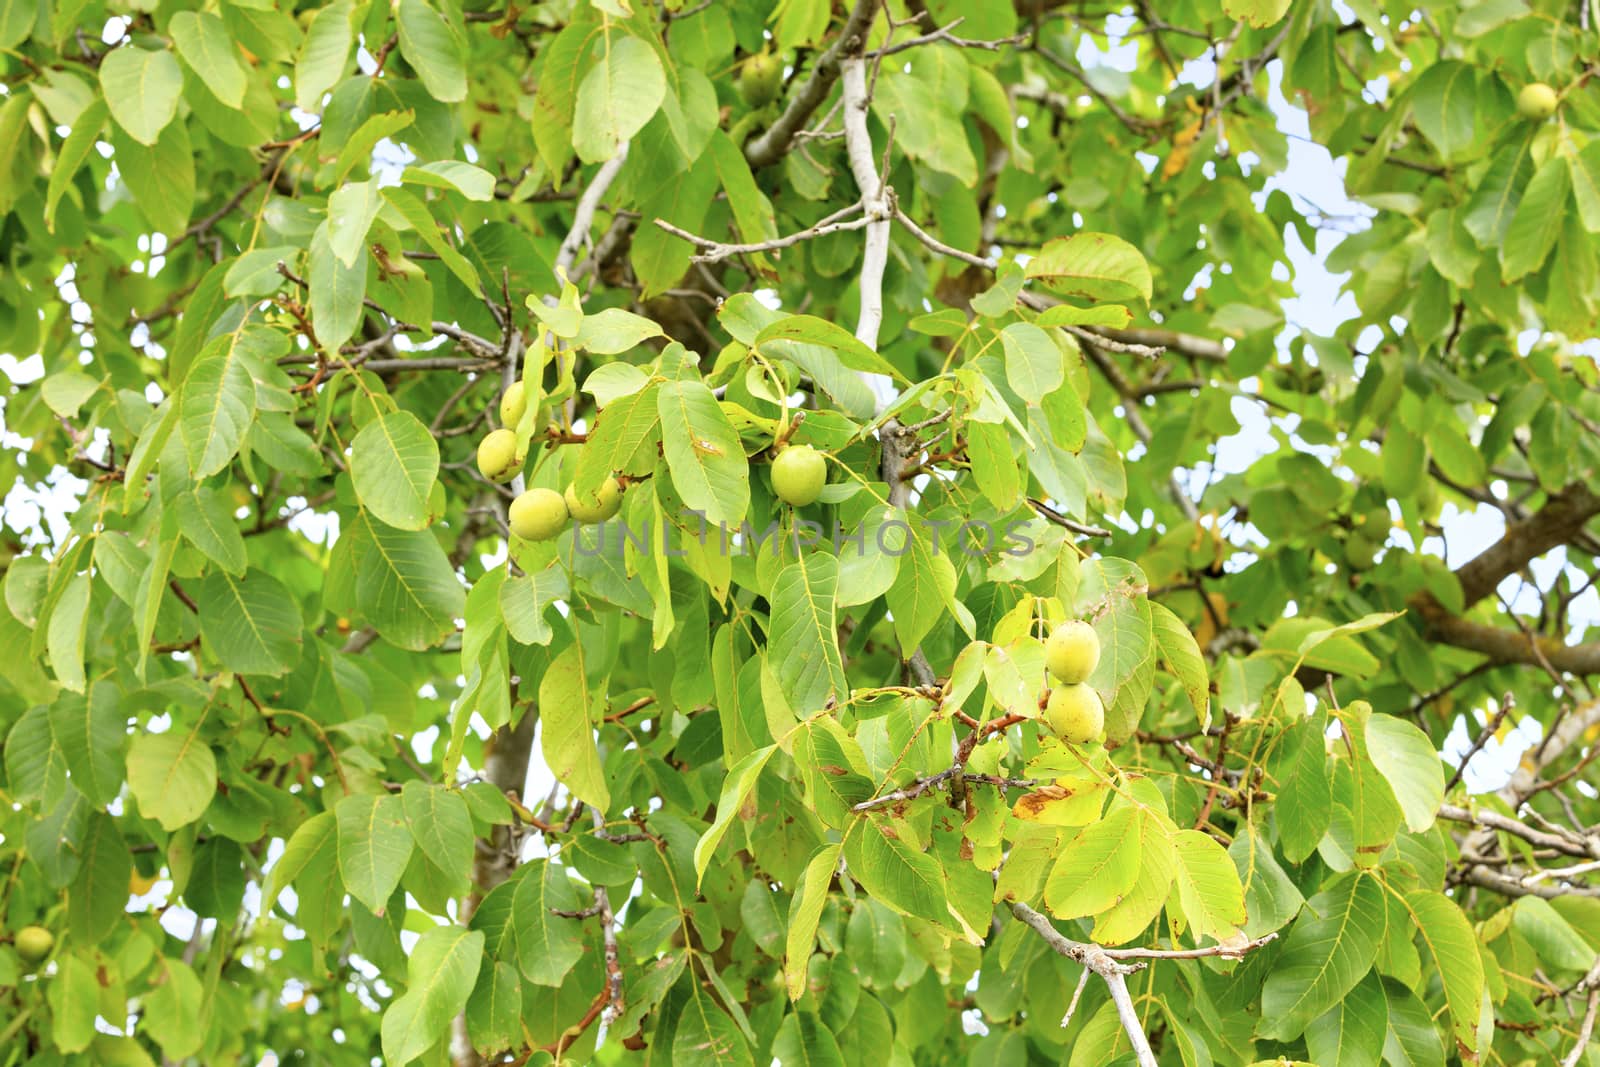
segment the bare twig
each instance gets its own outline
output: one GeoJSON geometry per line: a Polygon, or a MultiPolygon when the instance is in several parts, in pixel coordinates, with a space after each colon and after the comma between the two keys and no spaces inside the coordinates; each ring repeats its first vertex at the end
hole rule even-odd
{"type": "Polygon", "coordinates": [[[630,143],[624,142],[614,157],[602,164],[578,200],[574,210],[572,225],[559,248],[555,266],[558,277],[572,271],[579,252],[588,241],[594,218],[600,202],[627,160],[630,143]]]}
{"type": "Polygon", "coordinates": [[[1029,497],[1028,502],[1040,516],[1051,522],[1079,535],[1093,537],[1113,537],[1113,531],[1093,525],[1081,523],[1068,517],[1041,500],[1029,497]]]}
{"type": "Polygon", "coordinates": [[[691,257],[691,263],[714,263],[737,255],[758,253],[788,248],[805,241],[835,233],[863,229],[880,220],[869,216],[851,219],[846,217],[862,208],[859,202],[824,219],[802,231],[761,242],[747,243],[726,243],[692,233],[660,218],[653,219],[658,227],[705,250],[691,257]]]}
{"type": "Polygon", "coordinates": [[[922,46],[935,43],[945,43],[957,47],[993,51],[997,51],[1004,47],[1021,43],[1029,38],[1027,33],[1019,33],[1009,37],[989,40],[961,38],[951,32],[966,20],[959,16],[946,25],[925,34],[898,42],[867,53],[867,58],[880,59],[922,46]]]}
{"type": "Polygon", "coordinates": [[[1587,999],[1586,1009],[1577,1038],[1572,1049],[1562,1061],[1562,1067],[1576,1067],[1588,1049],[1590,1041],[1594,1031],[1597,1013],[1600,1009],[1600,988],[1590,989],[1587,999]]]}
{"type": "Polygon", "coordinates": [[[918,225],[902,210],[896,205],[895,216],[919,241],[935,252],[987,270],[994,270],[997,264],[993,260],[959,250],[940,241],[925,231],[918,225]]]}
{"type": "Polygon", "coordinates": [[[1508,692],[1504,696],[1496,713],[1490,717],[1460,761],[1455,771],[1447,782],[1445,790],[1447,794],[1459,783],[1469,763],[1481,751],[1488,741],[1497,732],[1514,705],[1513,695],[1508,692]]]}

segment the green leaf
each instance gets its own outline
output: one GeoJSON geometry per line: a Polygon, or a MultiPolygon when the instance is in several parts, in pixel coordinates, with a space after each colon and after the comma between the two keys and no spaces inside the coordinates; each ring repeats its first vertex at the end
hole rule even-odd
{"type": "Polygon", "coordinates": [[[69,578],[49,617],[47,647],[51,667],[62,686],[76,693],[84,693],[87,683],[84,664],[84,649],[90,610],[92,581],[88,574],[77,574],[69,578]]]}
{"type": "Polygon", "coordinates": [[[509,963],[496,961],[480,973],[465,1011],[470,1036],[474,1047],[481,1053],[487,1054],[509,1048],[521,1037],[522,985],[517,969],[509,963]]]}
{"type": "Polygon", "coordinates": [[[809,1067],[844,1067],[845,1062],[834,1034],[813,1011],[794,1011],[784,1019],[773,1042],[772,1052],[774,1059],[784,1066],[799,1065],[809,1067]]]}
{"type": "Polygon", "coordinates": [[[338,261],[346,268],[354,268],[363,256],[370,227],[379,212],[381,201],[375,182],[366,181],[348,183],[330,195],[328,207],[328,244],[338,261]]]}
{"type": "Polygon", "coordinates": [[[291,670],[299,660],[303,625],[299,607],[287,589],[273,576],[257,569],[241,578],[225,572],[214,572],[201,581],[193,593],[200,613],[201,632],[207,649],[228,669],[241,674],[279,675],[291,670]]]}
{"type": "MultiPolygon", "coordinates": [[[[50,733],[55,742],[54,748],[38,755],[45,761],[33,765],[44,773],[49,773],[63,757],[74,786],[94,805],[104,807],[116,799],[125,775],[122,749],[126,740],[126,716],[120,706],[120,689],[112,682],[97,682],[90,685],[87,697],[65,696],[57,699],[48,709],[50,733]]],[[[13,786],[18,783],[17,775],[11,774],[13,786]]]]}
{"type": "Polygon", "coordinates": [[[1166,669],[1181,682],[1203,729],[1210,723],[1210,681],[1205,659],[1193,634],[1177,615],[1164,605],[1152,600],[1150,604],[1152,629],[1158,655],[1166,669]]]}
{"type": "Polygon", "coordinates": [[[1406,896],[1406,905],[1416,925],[1418,934],[1428,949],[1442,982],[1456,1040],[1459,1046],[1470,1054],[1478,1049],[1478,1023],[1483,1006],[1484,970],[1477,937],[1459,906],[1441,893],[1423,890],[1406,896]]]}
{"type": "Polygon", "coordinates": [[[1378,1067],[1383,1052],[1387,1027],[1387,1002],[1379,974],[1369,974],[1342,1000],[1309,1024],[1304,1035],[1312,1062],[1330,1067],[1378,1067]]]}
{"type": "Polygon", "coordinates": [[[1300,1035],[1313,1020],[1344,999],[1371,968],[1386,925],[1383,890],[1374,877],[1358,874],[1342,876],[1307,903],[1305,911],[1296,922],[1263,987],[1262,1013],[1256,1028],[1257,1036],[1285,1041],[1300,1035]]]}
{"type": "MultiPolygon", "coordinates": [[[[445,241],[440,232],[438,224],[422,201],[409,191],[395,187],[386,187],[381,190],[383,196],[418,233],[421,240],[472,293],[480,292],[480,281],[474,268],[457,249],[445,241]]],[[[369,128],[370,120],[357,133],[358,137],[372,137],[374,141],[386,135],[369,128]]],[[[341,155],[340,170],[344,171],[344,159],[341,155]]],[[[411,112],[401,113],[409,117],[411,112]]]]}
{"type": "Polygon", "coordinates": [[[762,242],[777,236],[773,205],[757,184],[743,153],[730,137],[719,129],[712,134],[707,154],[715,166],[717,178],[726,194],[740,239],[748,243],[762,242]]]}
{"type": "Polygon", "coordinates": [[[341,799],[334,808],[337,825],[338,869],[348,892],[376,915],[382,915],[404,872],[413,852],[414,838],[407,826],[404,802],[400,796],[391,794],[382,795],[352,794],[341,799]]]}
{"type": "Polygon", "coordinates": [[[322,96],[337,84],[343,73],[353,40],[350,22],[353,6],[348,0],[341,0],[316,11],[301,47],[296,64],[294,79],[296,104],[303,112],[318,113],[322,108],[322,96]]]}
{"type": "Polygon", "coordinates": [[[1140,809],[1137,820],[1137,832],[1140,839],[1138,876],[1125,894],[1108,909],[1098,913],[1092,934],[1094,941],[1103,944],[1118,944],[1136,937],[1155,919],[1168,899],[1176,872],[1175,852],[1170,838],[1171,827],[1163,815],[1148,809],[1140,809]]]}
{"type": "Polygon", "coordinates": [[[1445,1067],[1444,1049],[1430,1012],[1412,991],[1396,979],[1386,977],[1382,979],[1386,1003],[1386,1025],[1382,1054],[1384,1061],[1394,1067],[1445,1067]]]}
{"type": "Polygon", "coordinates": [[[249,564],[245,544],[227,502],[220,493],[204,485],[176,497],[175,508],[178,523],[185,537],[211,560],[229,574],[242,577],[249,564]]]}
{"type": "Polygon", "coordinates": [[[237,47],[220,17],[210,12],[181,11],[174,14],[167,26],[178,53],[219,101],[231,108],[241,108],[245,98],[246,76],[238,55],[237,47]]]}
{"type": "Polygon", "coordinates": [[[414,531],[424,529],[434,517],[430,512],[429,501],[439,471],[439,453],[437,443],[426,425],[409,411],[395,411],[369,422],[352,441],[350,469],[356,492],[362,503],[380,521],[395,528],[414,531]]]}
{"type": "Polygon", "coordinates": [[[724,524],[736,529],[745,516],[749,501],[749,470],[741,440],[709,388],[700,380],[675,380],[662,383],[656,392],[657,410],[660,419],[663,454],[670,470],[673,484],[688,507],[700,513],[708,524],[724,524]]]}
{"type": "Polygon", "coordinates": [[[95,944],[109,937],[123,919],[128,898],[132,859],[114,817],[97,811],[90,818],[82,849],[82,860],[77,877],[69,892],[69,922],[74,939],[83,944],[95,944]]]}
{"type": "Polygon", "coordinates": [[[1416,83],[1410,94],[1412,110],[1417,126],[1446,160],[1455,159],[1474,143],[1476,131],[1477,71],[1470,64],[1454,61],[1444,61],[1429,66],[1416,83]]]}
{"type": "Polygon", "coordinates": [[[76,370],[69,369],[49,375],[40,385],[41,395],[49,409],[60,417],[75,418],[81,407],[100,387],[100,381],[76,370]]]}
{"type": "Polygon", "coordinates": [[[1042,280],[1049,289],[1066,296],[1094,301],[1124,302],[1136,298],[1150,300],[1153,290],[1152,277],[1148,263],[1138,249],[1119,237],[1101,233],[1081,233],[1047,242],[1027,264],[1025,277],[1042,280]]]}
{"type": "Polygon", "coordinates": [[[119,130],[114,130],[112,139],[119,173],[148,222],[156,230],[169,235],[179,235],[185,230],[194,205],[196,188],[193,153],[185,122],[177,121],[167,126],[159,135],[153,146],[147,146],[132,139],[119,130]]]}
{"type": "Polygon", "coordinates": [[[467,873],[472,867],[475,837],[467,804],[458,791],[412,779],[402,788],[401,796],[407,821],[418,849],[447,879],[457,883],[452,895],[461,895],[468,887],[467,873]]]}
{"type": "Polygon", "coordinates": [[[809,962],[816,939],[819,922],[826,902],[831,881],[838,866],[842,845],[823,844],[808,862],[800,879],[790,905],[784,967],[785,984],[790,1001],[799,1000],[805,991],[809,962]]]}
{"type": "Polygon", "coordinates": [[[695,1067],[754,1067],[748,1042],[734,1020],[724,1013],[700,986],[691,986],[690,998],[678,1020],[670,1055],[670,1062],[695,1067]]]}
{"type": "Polygon", "coordinates": [[[908,513],[902,513],[895,522],[903,532],[903,544],[896,544],[894,538],[885,538],[892,552],[899,547],[901,557],[895,578],[886,595],[887,606],[894,617],[894,628],[903,659],[911,657],[954,599],[958,579],[954,566],[945,554],[938,551],[924,532],[923,525],[908,513]]]}
{"type": "Polygon", "coordinates": [[[752,345],[757,348],[774,341],[787,341],[819,346],[832,350],[844,366],[854,371],[886,375],[905,381],[903,375],[890,363],[843,327],[835,323],[809,315],[786,315],[763,327],[754,338],[752,345]]]}
{"type": "Polygon", "coordinates": [[[217,766],[211,748],[199,738],[197,726],[181,733],[175,730],[160,734],[141,734],[135,737],[129,748],[127,759],[128,785],[143,814],[158,821],[164,830],[173,831],[195,821],[203,814],[216,792],[217,766]]]}
{"type": "Polygon", "coordinates": [[[1541,165],[1529,183],[1505,234],[1500,253],[1503,282],[1512,282],[1540,268],[1553,248],[1570,208],[1572,182],[1567,158],[1557,155],[1541,165]]]}
{"type": "Polygon", "coordinates": [[[1581,153],[1567,157],[1574,196],[1583,228],[1588,233],[1600,233],[1600,142],[1591,142],[1581,153]]]}
{"type": "Polygon", "coordinates": [[[1278,800],[1274,812],[1285,857],[1292,863],[1301,862],[1313,852],[1328,830],[1332,814],[1332,793],[1327,768],[1327,752],[1318,719],[1297,722],[1284,735],[1279,759],[1268,767],[1276,778],[1278,800]]]}
{"type": "Polygon", "coordinates": [[[698,887],[717,847],[736,817],[747,818],[744,808],[748,799],[768,761],[777,750],[777,745],[769,745],[749,753],[729,768],[717,805],[717,817],[697,842],[694,851],[694,864],[698,887]]]}
{"type": "Polygon", "coordinates": [[[945,876],[937,860],[913,842],[911,828],[905,823],[890,819],[868,818],[857,832],[847,837],[845,843],[846,861],[852,877],[877,900],[900,914],[940,924],[949,923],[945,876]]]}
{"type": "Polygon", "coordinates": [[[399,0],[395,9],[400,53],[418,73],[430,96],[439,101],[454,103],[466,99],[467,87],[463,41],[454,27],[425,0],[399,0]]]}
{"type": "Polygon", "coordinates": [[[1595,963],[1595,951],[1560,913],[1548,901],[1535,896],[1517,898],[1513,907],[1513,927],[1531,945],[1543,964],[1552,970],[1582,973],[1595,963]]]}
{"type": "Polygon", "coordinates": [[[1366,724],[1366,749],[1370,759],[1387,781],[1401,807],[1408,829],[1414,833],[1423,833],[1433,825],[1445,792],[1445,778],[1439,754],[1425,734],[1412,723],[1387,715],[1373,714],[1366,724]]]}
{"type": "Polygon", "coordinates": [[[155,146],[162,131],[174,118],[183,85],[183,74],[177,61],[168,50],[150,51],[130,43],[111,50],[99,64],[99,78],[105,100],[115,121],[136,141],[145,145],[155,146]]]}
{"type": "Polygon", "coordinates": [[[584,316],[575,344],[592,353],[604,355],[619,354],[631,350],[649,338],[664,335],[661,327],[651,320],[619,308],[607,308],[597,313],[584,316]]]}
{"type": "Polygon", "coordinates": [[[0,49],[10,51],[28,40],[34,29],[38,14],[36,5],[28,3],[23,0],[4,0],[0,5],[0,49]]]}
{"type": "Polygon", "coordinates": [[[1523,189],[1533,172],[1532,151],[1533,139],[1530,135],[1514,139],[1496,153],[1488,169],[1480,180],[1468,205],[1463,224],[1481,248],[1487,250],[1501,247],[1523,196],[1523,189]]]}
{"type": "Polygon", "coordinates": [[[50,1008],[51,1035],[57,1050],[70,1054],[82,1052],[94,1039],[96,1031],[95,1023],[100,992],[95,967],[75,953],[63,953],[56,961],[56,974],[48,985],[47,992],[50,1008]]]}
{"type": "Polygon", "coordinates": [[[839,568],[834,557],[820,553],[806,553],[780,571],[773,584],[768,660],[790,706],[803,717],[808,717],[847,697],[849,689],[837,636],[836,601],[839,568]]]}
{"type": "Polygon", "coordinates": [[[600,47],[600,54],[578,86],[573,117],[572,146],[580,160],[586,163],[602,162],[610,159],[639,132],[661,106],[667,90],[666,78],[656,52],[642,40],[628,35],[607,36],[600,47]]]}
{"type": "Polygon", "coordinates": [[[575,911],[583,907],[564,869],[548,862],[536,861],[518,871],[513,896],[511,918],[522,977],[538,986],[559,987],[584,953],[582,926],[578,920],[558,915],[552,910],[575,911]]]}
{"type": "Polygon", "coordinates": [[[1265,28],[1273,25],[1282,19],[1289,9],[1291,0],[1224,0],[1223,9],[1229,17],[1245,21],[1255,28],[1265,28]]]}
{"type": "Polygon", "coordinates": [[[331,811],[323,811],[311,816],[298,827],[286,843],[283,853],[271,867],[263,884],[261,909],[263,914],[270,913],[282,890],[295,881],[320,857],[330,860],[335,860],[337,847],[337,828],[336,815],[331,811]]]}
{"type": "Polygon", "coordinates": [[[1175,882],[1182,912],[1197,937],[1209,936],[1223,942],[1245,924],[1247,916],[1244,893],[1237,871],[1226,850],[1211,837],[1197,830],[1184,829],[1171,836],[1176,862],[1175,882]]]}
{"type": "Polygon", "coordinates": [[[83,795],[68,783],[51,804],[46,805],[43,814],[28,827],[24,840],[25,852],[39,868],[48,887],[59,890],[73,881],[81,867],[81,847],[87,832],[91,810],[83,795]]]}
{"type": "Polygon", "coordinates": [[[1036,404],[1060,387],[1064,379],[1062,353],[1046,331],[1027,323],[1013,323],[1001,331],[1007,379],[1014,391],[1026,401],[1036,404]]]}
{"type": "Polygon", "coordinates": [[[161,978],[146,1002],[141,1026],[160,1047],[168,1060],[181,1060],[197,1054],[201,1050],[207,1033],[209,1018],[205,986],[190,966],[179,959],[162,958],[161,963],[161,978]]]}
{"type": "Polygon", "coordinates": [[[500,608],[507,632],[515,640],[524,644],[548,645],[553,638],[553,631],[545,617],[548,608],[570,592],[566,571],[553,568],[520,577],[506,579],[499,592],[500,608]]]}
{"type": "Polygon", "coordinates": [[[601,764],[594,736],[595,712],[602,696],[591,688],[586,672],[584,651],[581,641],[574,641],[553,660],[539,683],[539,706],[541,710],[541,749],[550,772],[580,799],[603,812],[609,806],[610,798],[604,770],[601,764]]]}
{"type": "Polygon", "coordinates": [[[196,479],[206,478],[226,467],[237,453],[255,413],[257,397],[254,380],[245,366],[239,350],[239,334],[229,334],[217,338],[202,351],[184,382],[179,400],[178,426],[187,452],[191,474],[196,479]]]}
{"type": "Polygon", "coordinates": [[[46,810],[53,806],[66,790],[70,765],[62,745],[73,736],[64,731],[59,742],[54,727],[54,710],[36,706],[22,713],[6,735],[3,756],[8,786],[17,800],[24,802],[39,801],[46,810]]]}
{"type": "Polygon", "coordinates": [[[1109,908],[1131,889],[1139,874],[1143,837],[1135,828],[1136,811],[1131,807],[1121,807],[1079,832],[1056,862],[1045,884],[1044,899],[1051,913],[1061,919],[1095,915],[1109,908]]]}
{"type": "Polygon", "coordinates": [[[466,594],[437,539],[430,533],[397,530],[358,512],[345,526],[330,562],[329,599],[336,609],[364,620],[390,642],[415,652],[430,648],[455,630],[455,620],[463,614],[466,594]]]}
{"type": "Polygon", "coordinates": [[[452,1019],[463,1010],[474,987],[482,961],[484,934],[452,925],[436,927],[421,934],[407,961],[407,990],[384,1011],[381,1027],[381,1041],[385,1061],[398,1067],[413,1061],[448,1034],[452,1019]]]}
{"type": "Polygon", "coordinates": [[[473,201],[484,202],[493,200],[495,180],[493,175],[479,167],[458,160],[444,160],[406,168],[402,175],[402,180],[410,183],[456,191],[473,201]]]}
{"type": "MultiPolygon", "coordinates": [[[[109,110],[104,100],[97,98],[79,114],[61,148],[49,178],[44,216],[47,228],[54,233],[57,205],[83,163],[88,160],[109,116],[109,110]]],[[[23,5],[19,2],[15,5],[19,8],[23,5]]]]}
{"type": "Polygon", "coordinates": [[[311,317],[318,338],[325,347],[336,348],[350,339],[359,327],[365,310],[368,252],[362,247],[351,265],[342,262],[330,242],[329,222],[318,227],[310,245],[309,272],[311,317]]]}

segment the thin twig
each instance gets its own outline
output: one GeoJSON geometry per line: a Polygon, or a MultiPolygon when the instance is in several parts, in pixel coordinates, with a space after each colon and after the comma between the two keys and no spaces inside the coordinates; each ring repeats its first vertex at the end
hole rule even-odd
{"type": "Polygon", "coordinates": [[[706,250],[691,257],[691,263],[715,263],[736,255],[753,254],[788,248],[805,241],[835,233],[863,229],[879,220],[872,217],[863,217],[841,221],[831,221],[838,215],[860,210],[860,202],[802,231],[761,242],[747,243],[726,243],[692,233],[660,218],[652,220],[661,229],[706,250]]]}

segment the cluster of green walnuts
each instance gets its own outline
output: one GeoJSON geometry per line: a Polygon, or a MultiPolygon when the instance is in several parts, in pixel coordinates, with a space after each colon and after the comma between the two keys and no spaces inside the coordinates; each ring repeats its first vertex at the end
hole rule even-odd
{"type": "MultiPolygon", "coordinates": [[[[585,524],[602,523],[618,514],[625,486],[613,475],[591,492],[581,493],[570,483],[563,492],[537,486],[520,493],[508,507],[508,522],[511,532],[520,539],[539,542],[556,538],[573,520],[585,524]]],[[[520,448],[516,428],[526,412],[525,384],[517,380],[503,392],[500,403],[501,427],[488,433],[479,443],[475,460],[482,476],[499,485],[510,481],[522,471],[526,456],[526,448],[520,448]]],[[[793,506],[802,507],[817,501],[827,480],[826,458],[810,445],[782,447],[771,464],[772,487],[780,499],[793,506]]]]}
{"type": "MultiPolygon", "coordinates": [[[[540,487],[528,489],[514,499],[508,510],[508,521],[513,535],[528,541],[547,541],[560,534],[572,520],[588,524],[604,522],[614,516],[621,506],[623,487],[617,477],[609,477],[597,489],[581,495],[570,483],[563,493],[540,487]]],[[[514,429],[527,410],[524,384],[518,380],[504,391],[500,404],[501,428],[493,430],[482,439],[477,450],[477,464],[481,475],[496,483],[510,482],[521,471],[526,457],[514,429]]]]}
{"type": "Polygon", "coordinates": [[[1045,642],[1045,665],[1051,677],[1060,684],[1052,686],[1047,699],[1044,716],[1047,726],[1062,740],[1078,744],[1092,743],[1103,738],[1105,721],[1103,704],[1097,691],[1086,683],[1099,661],[1101,651],[1098,636],[1088,622],[1068,621],[1054,628],[1045,642]]]}

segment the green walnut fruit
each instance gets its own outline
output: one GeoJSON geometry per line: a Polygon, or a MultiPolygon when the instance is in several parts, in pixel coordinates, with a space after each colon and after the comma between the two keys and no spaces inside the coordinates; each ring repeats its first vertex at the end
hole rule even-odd
{"type": "Polygon", "coordinates": [[[1523,87],[1517,98],[1517,108],[1520,115],[1527,119],[1541,121],[1551,116],[1557,109],[1559,101],[1556,91],[1549,85],[1535,81],[1523,87]]]}
{"type": "Polygon", "coordinates": [[[52,933],[48,929],[35,925],[30,925],[20,930],[15,937],[15,948],[24,963],[30,967],[36,966],[48,956],[53,948],[55,940],[52,933]]]}
{"type": "Polygon", "coordinates": [[[1079,744],[1091,743],[1101,738],[1104,730],[1104,708],[1100,697],[1096,690],[1082,683],[1061,686],[1051,690],[1045,711],[1045,720],[1052,731],[1062,740],[1079,744]]]}
{"type": "Polygon", "coordinates": [[[517,436],[513,430],[501,428],[491,432],[481,441],[477,451],[477,466],[485,478],[497,483],[509,481],[521,470],[517,455],[517,436]]]}
{"type": "Polygon", "coordinates": [[[1101,649],[1098,636],[1090,625],[1081,621],[1069,621],[1058,626],[1049,634],[1045,646],[1045,660],[1048,671],[1057,679],[1070,685],[1085,682],[1098,664],[1101,649]]]}
{"type": "Polygon", "coordinates": [[[1357,571],[1369,570],[1375,563],[1377,554],[1383,546],[1381,542],[1370,537],[1364,532],[1358,531],[1350,535],[1345,544],[1346,559],[1351,569],[1357,571]]]}
{"type": "Polygon", "coordinates": [[[739,81],[739,91],[746,104],[752,108],[762,108],[777,96],[782,80],[782,62],[777,56],[767,51],[763,51],[748,58],[741,69],[739,81]]]}
{"type": "Polygon", "coordinates": [[[555,537],[565,529],[569,521],[568,506],[562,494],[548,488],[533,488],[522,493],[510,505],[508,516],[511,532],[519,538],[530,541],[544,541],[555,537]]]}
{"type": "Polygon", "coordinates": [[[502,427],[516,428],[526,411],[526,395],[523,381],[517,379],[502,394],[499,411],[502,427]]]}
{"type": "Polygon", "coordinates": [[[773,460],[771,474],[773,488],[777,495],[788,504],[799,507],[812,503],[819,497],[827,477],[826,461],[822,455],[809,445],[787,447],[773,460]]]}
{"type": "Polygon", "coordinates": [[[622,491],[620,484],[615,477],[609,477],[598,489],[584,494],[579,494],[571,484],[565,489],[564,498],[567,510],[572,518],[578,522],[590,524],[603,522],[614,516],[620,508],[622,491]]]}

